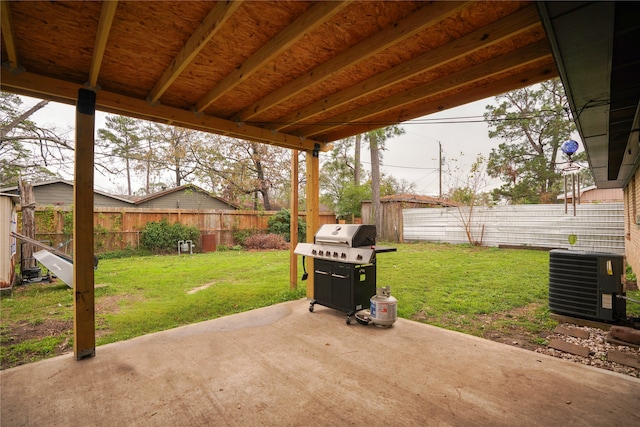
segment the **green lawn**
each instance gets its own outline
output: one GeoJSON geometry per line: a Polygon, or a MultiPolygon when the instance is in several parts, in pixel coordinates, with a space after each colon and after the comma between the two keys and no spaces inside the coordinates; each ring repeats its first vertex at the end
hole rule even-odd
{"type": "MultiPolygon", "coordinates": [[[[289,251],[268,251],[260,252],[229,251],[205,254],[137,257],[101,260],[95,276],[97,345],[128,339],[140,335],[305,297],[305,281],[295,290],[289,290],[289,251]]],[[[537,344],[543,343],[544,332],[553,329],[555,322],[549,318],[547,306],[548,280],[548,252],[527,250],[507,250],[456,245],[419,243],[397,245],[398,252],[378,254],[378,286],[389,285],[398,302],[398,316],[480,336],[518,334],[537,344]]],[[[14,288],[13,294],[2,296],[0,333],[2,368],[9,367],[59,354],[72,348],[72,291],[65,284],[33,284],[14,288]]],[[[630,313],[640,317],[640,309],[629,302],[630,313]]],[[[637,291],[628,296],[638,299],[637,291]]]]}

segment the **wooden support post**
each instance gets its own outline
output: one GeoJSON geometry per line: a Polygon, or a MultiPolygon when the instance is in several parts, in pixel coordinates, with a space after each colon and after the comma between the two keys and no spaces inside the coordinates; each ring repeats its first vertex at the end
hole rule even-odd
{"type": "Polygon", "coordinates": [[[298,150],[291,150],[291,195],[290,218],[290,289],[297,289],[297,273],[298,275],[297,255],[293,252],[298,241],[298,203],[299,199],[298,194],[298,188],[299,184],[298,175],[299,171],[298,150]]]}
{"type": "MultiPolygon", "coordinates": [[[[314,235],[319,227],[319,150],[306,151],[306,242],[313,242],[314,235]]],[[[309,274],[307,281],[306,295],[309,299],[314,297],[314,262],[313,258],[306,257],[306,267],[309,274]]]]}
{"type": "Polygon", "coordinates": [[[573,216],[576,216],[576,196],[575,173],[572,173],[571,177],[572,191],[572,200],[573,216]]]}
{"type": "Polygon", "coordinates": [[[77,360],[95,356],[95,330],[94,255],[93,223],[94,203],[94,139],[96,93],[87,89],[79,89],[76,110],[76,139],[75,156],[73,254],[74,266],[73,271],[74,293],[74,353],[77,360]]]}

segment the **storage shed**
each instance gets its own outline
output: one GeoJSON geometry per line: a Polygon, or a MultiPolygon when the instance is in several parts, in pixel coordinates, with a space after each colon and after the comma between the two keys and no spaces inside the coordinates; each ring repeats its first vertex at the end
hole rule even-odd
{"type": "MultiPolygon", "coordinates": [[[[449,200],[437,198],[429,196],[409,194],[394,195],[381,197],[382,215],[382,228],[380,235],[382,240],[390,242],[403,242],[403,209],[418,208],[435,208],[457,206],[457,204],[449,200]]],[[[362,224],[371,224],[375,223],[373,215],[372,201],[362,201],[361,208],[362,224]]]]}
{"type": "Polygon", "coordinates": [[[11,232],[17,231],[17,217],[16,208],[17,198],[15,195],[0,193],[0,289],[12,288],[15,276],[15,267],[17,248],[16,238],[11,236],[11,232]]]}

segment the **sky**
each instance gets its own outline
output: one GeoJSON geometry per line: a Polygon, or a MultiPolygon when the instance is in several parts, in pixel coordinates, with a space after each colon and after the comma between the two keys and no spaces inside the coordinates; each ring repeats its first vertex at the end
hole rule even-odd
{"type": "MultiPolygon", "coordinates": [[[[387,150],[383,152],[381,169],[385,174],[393,176],[398,181],[403,180],[414,185],[414,192],[422,195],[439,196],[438,148],[441,144],[443,155],[442,182],[442,191],[446,193],[449,187],[460,183],[465,177],[465,173],[480,153],[487,158],[492,148],[497,148],[499,141],[488,138],[488,127],[482,117],[486,105],[495,103],[492,97],[400,124],[406,133],[385,142],[387,150]]],[[[58,130],[69,130],[69,139],[73,139],[73,127],[75,120],[75,106],[51,102],[33,115],[32,119],[41,126],[53,124],[58,130]]],[[[95,182],[96,188],[103,191],[114,193],[124,189],[125,182],[112,182],[96,173],[95,182]]],[[[365,143],[362,150],[362,161],[366,169],[371,169],[368,148],[365,143]]],[[[104,126],[106,113],[96,111],[96,131],[104,126]]],[[[26,110],[40,100],[23,97],[22,109],[26,110]]],[[[487,180],[486,190],[499,186],[500,182],[487,180]]]]}

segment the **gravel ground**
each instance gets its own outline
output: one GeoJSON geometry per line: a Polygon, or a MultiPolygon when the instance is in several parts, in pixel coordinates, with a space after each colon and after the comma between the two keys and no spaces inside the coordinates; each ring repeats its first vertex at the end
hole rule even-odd
{"type": "Polygon", "coordinates": [[[606,341],[608,332],[600,329],[574,325],[565,323],[561,325],[570,329],[580,329],[589,332],[589,339],[582,339],[567,335],[554,333],[547,337],[548,342],[555,338],[563,340],[567,342],[589,348],[590,352],[589,357],[584,357],[565,352],[549,347],[536,349],[536,352],[604,369],[631,376],[636,378],[640,378],[640,369],[638,369],[613,362],[607,360],[607,352],[610,350],[616,350],[640,358],[640,349],[636,347],[613,344],[606,341]]]}

